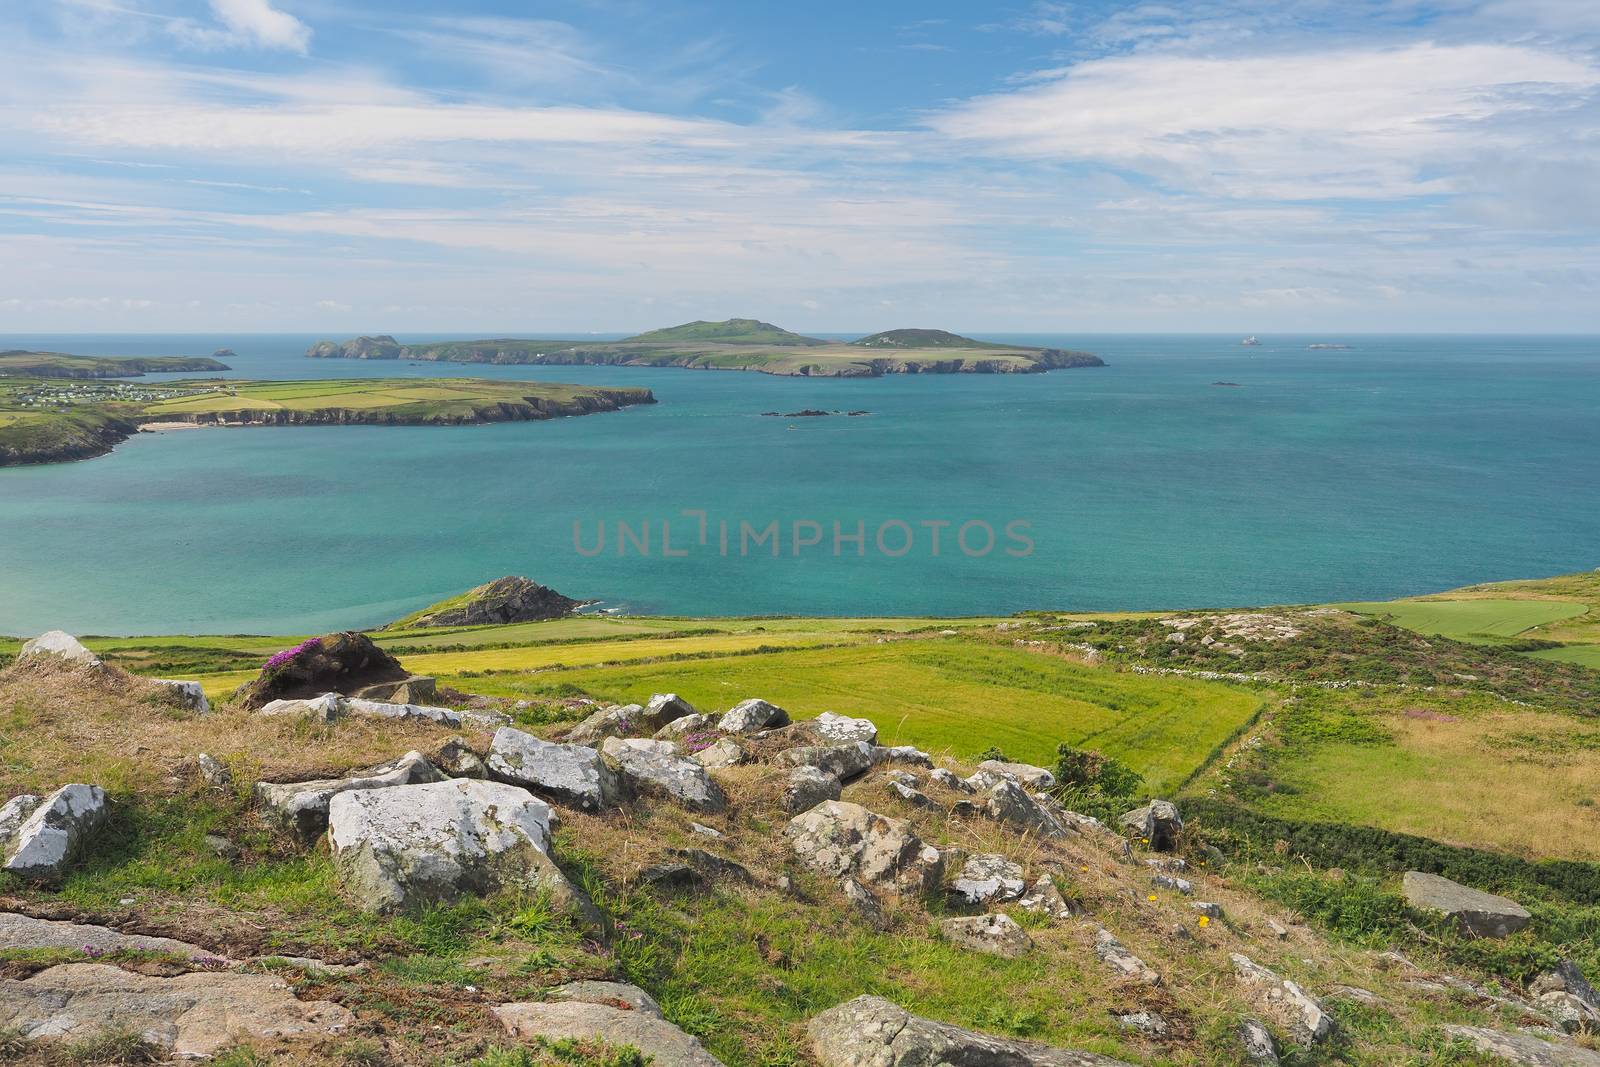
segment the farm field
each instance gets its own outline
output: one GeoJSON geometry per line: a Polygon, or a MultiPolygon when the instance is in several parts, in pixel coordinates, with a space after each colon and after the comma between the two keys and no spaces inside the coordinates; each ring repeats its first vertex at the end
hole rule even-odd
{"type": "MultiPolygon", "coordinates": [[[[391,409],[421,415],[444,416],[475,413],[482,405],[523,402],[532,399],[566,403],[597,391],[583,386],[536,382],[469,379],[354,379],[348,380],[277,382],[226,381],[195,395],[164,400],[145,406],[145,417],[159,421],[161,417],[251,411],[317,412],[329,409],[372,411],[391,409]]],[[[206,385],[197,381],[174,384],[198,387],[206,385]]]]}
{"type": "Polygon", "coordinates": [[[1532,629],[1583,616],[1590,610],[1588,605],[1575,601],[1484,598],[1480,599],[1344,603],[1335,605],[1360,614],[1378,617],[1409,630],[1425,634],[1437,634],[1468,642],[1492,642],[1521,635],[1532,629]]]}

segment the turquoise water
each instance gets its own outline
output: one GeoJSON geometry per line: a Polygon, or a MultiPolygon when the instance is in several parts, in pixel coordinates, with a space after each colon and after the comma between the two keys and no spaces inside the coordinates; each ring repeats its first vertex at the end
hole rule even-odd
{"type": "MultiPolygon", "coordinates": [[[[1030,608],[1145,608],[1387,598],[1485,580],[1573,571],[1600,565],[1600,338],[1329,337],[1265,338],[1261,348],[1240,348],[1236,337],[1028,336],[1101,353],[1110,367],[1036,375],[817,380],[678,370],[418,366],[301,359],[310,336],[8,337],[0,345],[107,354],[204,354],[229,345],[238,377],[316,377],[452,374],[649,386],[659,405],[558,422],[455,428],[337,427],[194,431],[136,437],[107,458],[0,472],[0,632],[291,632],[374,624],[497,575],[516,572],[623,610],[692,614],[990,613],[1030,608]],[[985,521],[1001,536],[988,556],[964,556],[944,529],[941,554],[931,555],[924,520],[985,521]],[[782,555],[738,554],[738,522],[783,524],[782,555]],[[615,523],[652,521],[652,555],[616,554],[615,523]],[[872,531],[899,519],[918,540],[903,557],[878,552],[872,531]],[[866,554],[831,555],[833,522],[867,524],[866,554]],[[860,418],[778,419],[758,413],[813,408],[871,410],[860,418]],[[791,555],[790,522],[818,521],[824,543],[791,555]],[[592,547],[596,522],[608,523],[606,552],[589,558],[574,550],[574,521],[592,547]],[[1003,526],[1026,521],[1033,553],[1008,557],[1003,526]],[[662,557],[658,529],[665,518],[684,556],[662,557]],[[709,545],[697,545],[698,525],[683,508],[708,512],[709,545]],[[717,552],[717,520],[733,523],[730,555],[717,552]],[[1307,351],[1310,341],[1348,342],[1349,351],[1307,351]]],[[[890,526],[885,544],[897,550],[905,532],[890,526]]]]}

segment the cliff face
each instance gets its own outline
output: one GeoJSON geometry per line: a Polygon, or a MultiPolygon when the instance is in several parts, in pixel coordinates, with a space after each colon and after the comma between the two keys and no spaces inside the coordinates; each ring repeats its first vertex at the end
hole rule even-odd
{"type": "Polygon", "coordinates": [[[405,350],[391,335],[361,336],[342,343],[330,341],[321,341],[311,346],[306,353],[311,358],[384,359],[399,359],[405,350]]]}
{"type": "Polygon", "coordinates": [[[26,465],[95,458],[109,453],[138,429],[137,421],[120,416],[83,412],[36,424],[24,423],[16,426],[0,427],[0,467],[26,465]]]}
{"type": "Polygon", "coordinates": [[[436,604],[390,625],[390,629],[420,627],[445,627],[506,624],[554,619],[568,615],[583,603],[522,576],[507,576],[478,587],[459,597],[436,604]]]}

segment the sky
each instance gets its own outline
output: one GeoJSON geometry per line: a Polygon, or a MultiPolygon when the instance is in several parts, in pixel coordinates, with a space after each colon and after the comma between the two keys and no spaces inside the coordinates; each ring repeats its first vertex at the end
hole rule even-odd
{"type": "Polygon", "coordinates": [[[585,333],[744,315],[816,332],[934,327],[970,332],[1600,332],[1600,1],[1576,0],[1195,0],[1183,3],[917,2],[586,0],[5,0],[0,5],[0,332],[585,333]]]}

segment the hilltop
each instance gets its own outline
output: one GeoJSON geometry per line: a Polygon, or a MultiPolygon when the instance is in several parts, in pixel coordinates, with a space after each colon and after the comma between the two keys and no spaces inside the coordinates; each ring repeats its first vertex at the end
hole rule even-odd
{"type": "Polygon", "coordinates": [[[565,617],[584,604],[522,576],[506,576],[420,609],[390,624],[384,628],[394,630],[511,624],[541,621],[565,617]]]}
{"type": "Polygon", "coordinates": [[[698,321],[644,333],[616,342],[542,340],[509,338],[400,344],[389,335],[364,336],[342,342],[320,341],[307,348],[308,358],[384,359],[502,364],[572,365],[577,364],[752,371],[784,376],[821,377],[872,377],[904,373],[960,374],[1035,373],[1056,369],[1105,366],[1104,362],[1092,354],[1061,349],[1024,347],[977,341],[941,330],[894,330],[852,342],[833,342],[807,337],[755,319],[731,319],[720,322],[698,321]]]}
{"type": "Polygon", "coordinates": [[[229,365],[209,357],[94,357],[42,351],[0,350],[0,377],[16,377],[66,379],[89,379],[139,377],[149,373],[210,373],[230,370],[229,365]]]}

